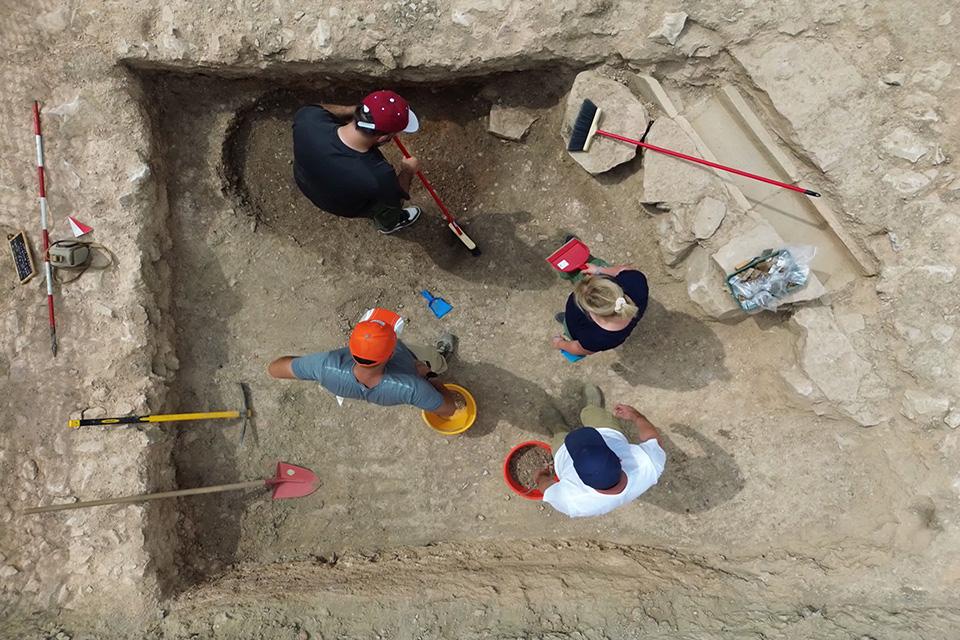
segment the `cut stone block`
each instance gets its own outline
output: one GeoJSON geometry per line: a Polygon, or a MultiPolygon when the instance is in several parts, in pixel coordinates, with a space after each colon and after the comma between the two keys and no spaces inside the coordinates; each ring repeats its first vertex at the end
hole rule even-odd
{"type": "MultiPolygon", "coordinates": [[[[673,205],[697,203],[714,189],[715,176],[710,168],[645,149],[643,162],[644,166],[642,202],[651,204],[664,203],[671,209],[673,205]]],[[[677,122],[669,118],[658,118],[651,127],[646,139],[648,143],[690,155],[696,156],[700,155],[694,142],[677,122]]]]}
{"type": "MultiPolygon", "coordinates": [[[[725,274],[731,274],[743,263],[762,254],[767,249],[778,249],[787,246],[784,241],[769,224],[763,221],[757,221],[754,225],[743,230],[714,254],[713,258],[721,268],[725,274]]],[[[811,271],[806,285],[781,299],[782,303],[787,304],[818,299],[825,294],[826,290],[815,274],[811,271]]]]}
{"type": "MultiPolygon", "coordinates": [[[[567,99],[566,110],[561,132],[565,145],[568,141],[572,128],[584,100],[589,99],[601,109],[600,128],[639,140],[646,130],[648,122],[647,112],[642,103],[627,87],[594,71],[584,71],[577,75],[567,99]]],[[[572,158],[592,175],[602,173],[634,158],[637,152],[636,146],[595,135],[588,152],[569,152],[572,158]]]]}
{"type": "Polygon", "coordinates": [[[519,142],[528,133],[530,126],[539,118],[536,114],[526,109],[515,107],[509,107],[496,104],[491,107],[488,123],[488,132],[505,139],[519,142]]]}

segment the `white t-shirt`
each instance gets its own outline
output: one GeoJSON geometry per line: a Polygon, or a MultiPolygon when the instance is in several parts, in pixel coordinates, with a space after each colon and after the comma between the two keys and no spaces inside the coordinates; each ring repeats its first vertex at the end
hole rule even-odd
{"type": "Polygon", "coordinates": [[[606,444],[620,460],[623,472],[627,475],[627,484],[620,494],[603,494],[584,484],[577,474],[573,462],[564,445],[560,446],[554,457],[554,468],[559,481],[547,488],[542,499],[559,511],[571,517],[580,517],[602,515],[635,499],[657,482],[665,467],[666,454],[655,438],[636,445],[630,444],[623,434],[613,429],[597,428],[606,444]]]}

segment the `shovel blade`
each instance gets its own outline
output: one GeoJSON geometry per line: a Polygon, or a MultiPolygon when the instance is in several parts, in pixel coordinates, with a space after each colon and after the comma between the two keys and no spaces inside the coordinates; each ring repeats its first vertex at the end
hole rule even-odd
{"type": "Polygon", "coordinates": [[[307,468],[284,462],[278,462],[276,474],[273,478],[267,479],[266,483],[272,487],[272,498],[276,500],[303,497],[311,494],[318,489],[319,480],[315,474],[307,468]]]}
{"type": "Polygon", "coordinates": [[[450,312],[454,307],[442,298],[435,298],[428,306],[438,319],[450,312]]]}

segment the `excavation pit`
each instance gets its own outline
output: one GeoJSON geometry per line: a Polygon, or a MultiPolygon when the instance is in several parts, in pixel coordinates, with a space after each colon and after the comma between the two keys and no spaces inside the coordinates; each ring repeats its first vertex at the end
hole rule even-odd
{"type": "MultiPolygon", "coordinates": [[[[392,83],[419,114],[423,129],[403,140],[484,253],[473,258],[451,234],[425,190],[415,183],[412,200],[426,209],[418,224],[392,236],[379,235],[368,220],[339,218],[317,210],[299,191],[292,178],[292,119],[297,107],[316,102],[353,103],[385,80],[229,79],[168,73],[144,74],[169,198],[174,315],[180,368],[171,400],[182,406],[225,407],[236,381],[248,383],[256,418],[241,449],[237,429],[215,425],[181,428],[173,450],[180,487],[256,478],[280,459],[314,469],[323,484],[314,496],[285,504],[243,494],[180,501],[183,576],[201,580],[238,561],[262,562],[447,542],[583,537],[620,542],[675,539],[678,530],[700,545],[703,528],[683,518],[693,512],[712,524],[711,539],[725,534],[724,515],[746,484],[725,436],[745,419],[725,398],[750,397],[755,410],[791,424],[776,396],[754,394],[792,349],[793,339],[786,331],[765,331],[769,323],[710,324],[661,261],[655,227],[657,212],[640,205],[641,157],[596,178],[585,172],[568,155],[559,134],[573,71],[559,67],[479,77],[453,84],[392,83]],[[638,507],[591,523],[569,519],[511,496],[497,470],[511,446],[579,426],[580,383],[585,379],[598,380],[610,400],[637,404],[668,421],[664,445],[674,464],[638,507]],[[404,340],[430,344],[445,330],[460,336],[459,352],[444,379],[470,388],[480,409],[476,424],[462,436],[440,437],[423,424],[416,409],[380,407],[336,399],[313,383],[269,379],[264,368],[274,358],[342,347],[358,315],[375,304],[399,310],[409,321],[404,340]],[[634,337],[622,348],[570,365],[548,343],[560,330],[553,320],[570,290],[544,260],[572,232],[606,260],[637,264],[650,278],[652,302],[634,337]],[[487,113],[495,100],[533,110],[538,117],[521,143],[499,139],[487,132],[487,113]],[[450,300],[455,310],[440,321],[433,317],[417,292],[424,287],[450,300]]],[[[795,505],[783,527],[810,509],[795,505]]],[[[383,152],[395,163],[400,157],[390,145],[383,152]]],[[[764,504],[771,496],[753,496],[749,504],[764,504]]]]}

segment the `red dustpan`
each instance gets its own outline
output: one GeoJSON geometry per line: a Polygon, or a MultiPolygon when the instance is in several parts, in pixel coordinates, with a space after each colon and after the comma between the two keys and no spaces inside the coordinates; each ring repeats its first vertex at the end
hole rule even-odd
{"type": "Polygon", "coordinates": [[[315,474],[307,468],[283,462],[278,462],[276,473],[273,477],[260,480],[155,493],[120,497],[91,501],[52,505],[25,509],[23,513],[29,514],[125,503],[135,503],[166,498],[212,493],[266,486],[272,488],[272,499],[287,499],[308,496],[318,488],[319,480],[315,474]]]}
{"type": "Polygon", "coordinates": [[[577,238],[572,238],[547,258],[548,263],[554,268],[559,271],[567,273],[578,271],[584,268],[590,256],[590,250],[584,243],[577,238]]]}

